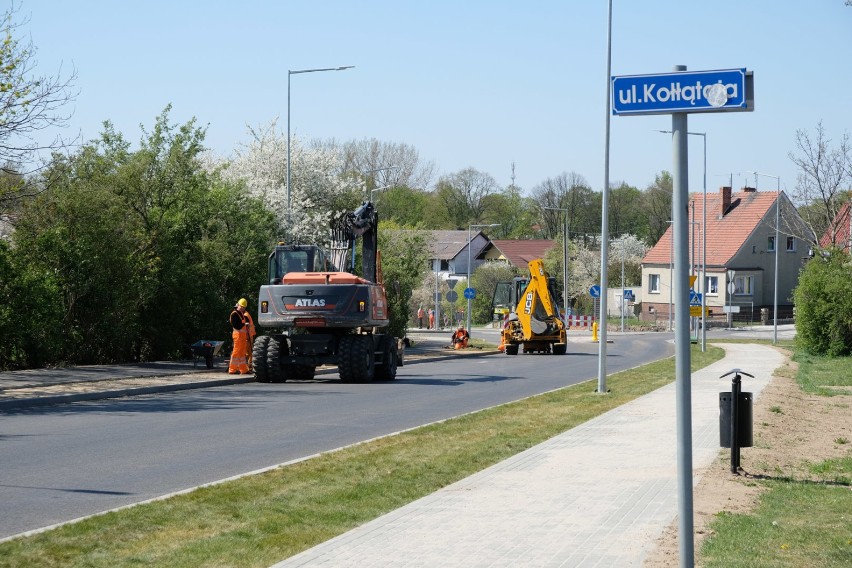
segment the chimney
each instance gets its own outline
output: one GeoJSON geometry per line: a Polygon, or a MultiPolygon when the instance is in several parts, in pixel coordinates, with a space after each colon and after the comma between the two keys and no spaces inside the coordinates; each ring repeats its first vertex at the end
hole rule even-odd
{"type": "Polygon", "coordinates": [[[756,192],[756,188],[754,187],[749,187],[747,186],[742,188],[742,191],[746,193],[751,193],[756,192]]]}
{"type": "Polygon", "coordinates": [[[731,194],[732,188],[729,186],[724,186],[720,188],[721,202],[721,209],[720,213],[719,218],[722,218],[730,207],[731,203],[731,194]]]}

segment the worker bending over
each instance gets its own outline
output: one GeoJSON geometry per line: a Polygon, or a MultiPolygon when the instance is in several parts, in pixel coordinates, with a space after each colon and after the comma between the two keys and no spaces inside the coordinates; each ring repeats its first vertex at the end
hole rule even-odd
{"type": "Polygon", "coordinates": [[[453,334],[451,340],[452,344],[452,348],[456,349],[460,349],[467,348],[470,336],[468,332],[463,325],[459,325],[457,330],[453,334]]]}

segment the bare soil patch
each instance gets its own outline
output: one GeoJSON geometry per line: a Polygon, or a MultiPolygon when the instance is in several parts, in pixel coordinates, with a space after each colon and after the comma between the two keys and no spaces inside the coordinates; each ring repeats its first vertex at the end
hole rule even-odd
{"type": "MultiPolygon", "coordinates": [[[[693,494],[694,510],[695,550],[699,550],[703,539],[711,534],[709,524],[719,512],[746,513],[756,506],[762,487],[756,480],[769,479],[819,480],[809,470],[809,465],[849,455],[852,438],[852,420],[850,416],[852,396],[840,395],[829,397],[805,394],[794,380],[796,368],[789,358],[790,354],[782,349],[787,356],[787,363],[779,369],[754,403],[753,412],[753,447],[741,449],[740,465],[742,469],[738,476],[730,473],[730,451],[723,448],[712,465],[703,473],[693,494]]],[[[656,542],[657,546],[646,559],[644,565],[650,567],[677,567],[679,563],[678,527],[676,519],[656,542]]]]}

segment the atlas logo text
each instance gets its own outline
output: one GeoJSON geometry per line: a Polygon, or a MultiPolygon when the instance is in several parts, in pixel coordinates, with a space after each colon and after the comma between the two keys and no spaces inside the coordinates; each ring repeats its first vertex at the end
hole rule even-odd
{"type": "Polygon", "coordinates": [[[295,307],[325,307],[326,303],[325,299],[315,299],[304,298],[295,300],[295,307]]]}

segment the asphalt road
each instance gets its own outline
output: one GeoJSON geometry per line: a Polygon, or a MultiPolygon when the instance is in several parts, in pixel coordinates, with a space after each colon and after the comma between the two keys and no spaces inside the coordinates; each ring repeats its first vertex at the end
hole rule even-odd
{"type": "MultiPolygon", "coordinates": [[[[597,344],[584,341],[571,343],[566,356],[522,355],[514,357],[499,355],[411,364],[399,369],[397,381],[363,385],[343,384],[331,377],[309,382],[276,384],[252,383],[197,390],[11,411],[0,415],[0,538],[137,502],[387,434],[536,394],[597,377],[597,344]]],[[[651,333],[610,337],[615,341],[608,345],[608,373],[628,368],[672,354],[671,334],[651,333]]]]}

